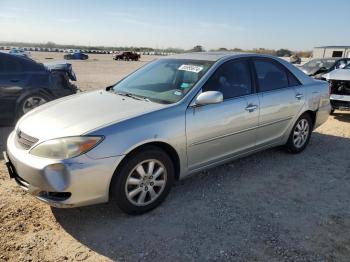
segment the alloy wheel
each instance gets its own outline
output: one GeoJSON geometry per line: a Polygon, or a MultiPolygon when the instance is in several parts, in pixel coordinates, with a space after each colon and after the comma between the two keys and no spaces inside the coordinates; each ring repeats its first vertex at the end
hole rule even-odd
{"type": "Polygon", "coordinates": [[[31,96],[33,97],[28,97],[23,103],[22,109],[24,114],[25,114],[31,110],[47,102],[44,98],[37,96],[31,96]]]}
{"type": "Polygon", "coordinates": [[[305,144],[308,138],[310,130],[309,124],[307,120],[305,119],[301,119],[295,127],[293,134],[293,142],[295,147],[300,148],[305,144]]]}
{"type": "Polygon", "coordinates": [[[126,180],[125,187],[125,191],[127,198],[133,205],[140,206],[144,206],[149,204],[153,202],[160,196],[164,189],[166,185],[167,179],[167,172],[165,167],[163,163],[158,160],[154,159],[150,159],[141,162],[135,166],[129,174],[126,180]]]}

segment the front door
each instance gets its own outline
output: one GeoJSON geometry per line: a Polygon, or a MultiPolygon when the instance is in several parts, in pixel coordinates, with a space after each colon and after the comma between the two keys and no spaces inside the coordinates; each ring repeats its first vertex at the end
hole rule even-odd
{"type": "Polygon", "coordinates": [[[224,101],[218,104],[214,104],[197,107],[189,107],[186,112],[186,124],[187,146],[188,164],[189,172],[211,164],[228,158],[246,151],[255,146],[256,138],[256,128],[258,124],[259,110],[259,101],[253,87],[250,68],[248,61],[242,59],[229,61],[220,66],[203,87],[201,92],[210,91],[219,91],[223,93],[224,101]]]}

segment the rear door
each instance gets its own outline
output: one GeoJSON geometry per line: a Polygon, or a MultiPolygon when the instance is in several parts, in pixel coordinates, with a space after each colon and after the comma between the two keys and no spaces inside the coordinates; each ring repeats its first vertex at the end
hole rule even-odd
{"type": "Polygon", "coordinates": [[[291,125],[294,118],[299,112],[305,102],[304,90],[302,86],[295,76],[285,67],[274,59],[264,58],[255,58],[253,62],[256,74],[256,80],[258,88],[258,95],[260,103],[260,110],[259,125],[257,135],[257,146],[264,146],[270,144],[278,143],[280,141],[290,125],[291,125]]]}
{"type": "Polygon", "coordinates": [[[235,59],[222,64],[202,88],[202,92],[209,91],[219,91],[223,93],[224,101],[218,104],[213,104],[197,107],[189,107],[186,112],[186,126],[187,144],[188,166],[190,171],[218,162],[247,151],[255,146],[256,138],[256,128],[258,124],[259,110],[259,101],[254,89],[249,61],[245,59],[235,59]]]}

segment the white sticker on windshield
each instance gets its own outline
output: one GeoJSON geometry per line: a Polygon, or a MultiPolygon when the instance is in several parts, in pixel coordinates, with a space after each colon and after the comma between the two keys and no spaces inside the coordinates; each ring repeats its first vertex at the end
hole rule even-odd
{"type": "Polygon", "coordinates": [[[177,69],[180,70],[191,72],[198,73],[203,70],[203,67],[202,66],[190,65],[186,65],[184,64],[182,65],[177,69]]]}

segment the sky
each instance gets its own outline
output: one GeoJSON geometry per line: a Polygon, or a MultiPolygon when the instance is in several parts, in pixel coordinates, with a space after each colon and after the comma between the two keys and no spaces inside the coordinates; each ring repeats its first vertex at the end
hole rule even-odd
{"type": "Polygon", "coordinates": [[[0,0],[0,41],[15,41],[44,43],[51,41],[60,44],[119,46],[144,46],[156,48],[178,48],[189,49],[196,45],[201,45],[206,49],[211,49],[223,47],[248,49],[257,48],[269,48],[273,49],[286,48],[294,50],[311,50],[314,46],[331,45],[350,45],[350,36],[348,23],[350,0],[292,0],[178,0],[174,1],[160,0],[100,0],[96,1],[84,0],[0,0]]]}

